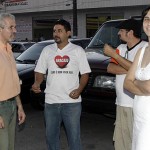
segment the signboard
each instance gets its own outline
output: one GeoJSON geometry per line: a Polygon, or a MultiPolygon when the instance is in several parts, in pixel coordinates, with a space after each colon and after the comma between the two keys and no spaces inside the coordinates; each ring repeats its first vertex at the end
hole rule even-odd
{"type": "Polygon", "coordinates": [[[5,3],[5,4],[7,7],[12,6],[24,5],[28,5],[28,0],[6,0],[5,3]]]}

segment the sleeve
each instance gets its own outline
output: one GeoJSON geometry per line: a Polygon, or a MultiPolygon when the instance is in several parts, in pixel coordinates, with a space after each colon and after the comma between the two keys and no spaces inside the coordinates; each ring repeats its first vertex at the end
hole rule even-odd
{"type": "MultiPolygon", "coordinates": [[[[118,64],[118,62],[113,58],[111,58],[110,62],[113,63],[118,64]]],[[[117,47],[116,52],[119,56],[120,53],[118,48],[117,47]]]]}
{"type": "Polygon", "coordinates": [[[79,58],[78,56],[79,60],[79,68],[80,74],[90,73],[91,71],[88,61],[86,55],[85,51],[81,48],[80,50],[79,48],[80,53],[78,53],[79,58]]]}
{"type": "Polygon", "coordinates": [[[47,60],[46,56],[47,58],[46,49],[43,49],[43,50],[39,58],[36,66],[34,71],[37,72],[44,74],[46,74],[47,68],[47,60]]]}

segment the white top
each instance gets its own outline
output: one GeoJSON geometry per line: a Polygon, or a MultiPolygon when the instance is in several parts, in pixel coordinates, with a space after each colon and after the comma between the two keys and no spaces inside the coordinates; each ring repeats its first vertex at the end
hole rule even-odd
{"type": "Polygon", "coordinates": [[[85,52],[81,47],[76,45],[69,42],[62,50],[58,49],[57,44],[55,43],[51,45],[46,46],[43,50],[38,61],[37,65],[35,69],[35,72],[39,72],[45,74],[46,74],[47,70],[48,70],[45,93],[46,93],[45,98],[45,102],[50,104],[57,103],[70,103],[81,102],[81,96],[77,99],[73,99],[69,97],[70,92],[75,89],[79,87],[79,73],[82,74],[89,73],[92,71],[91,70],[88,63],[85,52]]]}
{"type": "MultiPolygon", "coordinates": [[[[150,96],[143,96],[135,95],[135,97],[133,107],[134,118],[133,131],[132,149],[133,150],[149,150],[150,148],[150,140],[149,142],[150,136],[150,100],[150,96]]],[[[150,80],[150,62],[146,67],[142,68],[141,65],[141,63],[143,58],[144,50],[145,52],[145,47],[143,47],[139,59],[138,65],[135,74],[135,78],[138,80],[144,81],[146,80],[150,80]]]]}
{"type": "Polygon", "coordinates": [[[140,55],[138,64],[137,69],[135,73],[135,78],[138,80],[149,80],[150,78],[150,63],[144,68],[141,67],[141,65],[143,58],[144,53],[147,45],[146,46],[142,48],[141,53],[140,55]]]}
{"type": "MultiPolygon", "coordinates": [[[[127,89],[123,89],[123,85],[126,74],[122,74],[124,75],[116,75],[116,93],[117,97],[116,100],[116,104],[121,106],[128,107],[133,107],[133,101],[134,95],[126,90],[127,89]]],[[[142,47],[147,44],[149,43],[146,43],[148,42],[142,41],[136,45],[131,49],[128,52],[128,61],[129,59],[132,63],[133,61],[137,51],[142,47]]],[[[119,54],[123,57],[125,57],[127,50],[127,44],[122,44],[120,45],[119,45],[117,49],[119,50],[119,54]]]]}

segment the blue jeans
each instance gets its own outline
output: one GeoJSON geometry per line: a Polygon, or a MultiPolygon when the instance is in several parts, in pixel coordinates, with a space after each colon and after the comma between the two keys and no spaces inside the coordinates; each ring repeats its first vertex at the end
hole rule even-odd
{"type": "Polygon", "coordinates": [[[81,103],[72,103],[54,104],[47,104],[46,102],[45,107],[45,112],[46,130],[46,137],[48,148],[48,150],[60,150],[60,138],[59,140],[60,134],[60,129],[62,121],[63,121],[65,129],[66,129],[67,136],[69,148],[69,150],[81,150],[81,146],[80,129],[80,125],[81,107],[81,103]]]}
{"type": "Polygon", "coordinates": [[[0,114],[4,121],[4,123],[5,127],[1,129],[0,130],[0,150],[14,150],[15,138],[15,134],[16,118],[16,102],[15,98],[12,98],[11,100],[0,102],[0,114]]]}

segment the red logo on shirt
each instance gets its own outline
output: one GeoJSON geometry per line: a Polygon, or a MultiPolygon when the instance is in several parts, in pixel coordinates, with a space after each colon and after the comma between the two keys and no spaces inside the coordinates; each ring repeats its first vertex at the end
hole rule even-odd
{"type": "Polygon", "coordinates": [[[70,59],[67,55],[63,56],[63,57],[59,55],[55,57],[55,63],[61,68],[65,68],[68,63],[69,63],[70,59]]]}

